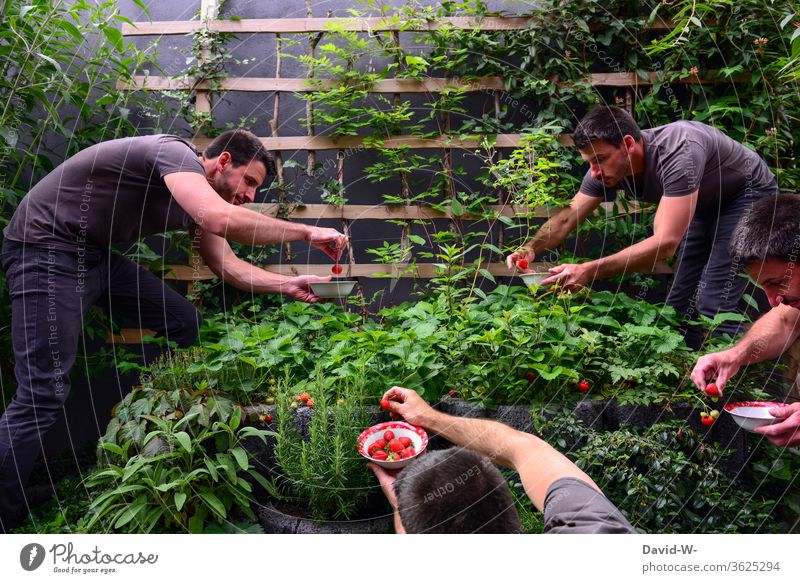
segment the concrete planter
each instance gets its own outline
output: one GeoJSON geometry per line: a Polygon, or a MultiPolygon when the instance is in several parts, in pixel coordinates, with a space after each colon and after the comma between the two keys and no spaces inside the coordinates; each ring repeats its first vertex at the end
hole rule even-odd
{"type": "Polygon", "coordinates": [[[271,503],[256,504],[254,509],[262,526],[267,534],[390,534],[394,532],[393,525],[393,515],[379,510],[377,516],[363,518],[351,520],[342,520],[317,522],[308,517],[292,514],[290,510],[280,509],[271,503]]]}

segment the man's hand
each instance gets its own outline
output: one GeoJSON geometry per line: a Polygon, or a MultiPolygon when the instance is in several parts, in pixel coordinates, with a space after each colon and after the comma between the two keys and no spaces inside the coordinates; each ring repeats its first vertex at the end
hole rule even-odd
{"type": "Polygon", "coordinates": [[[435,410],[413,390],[396,386],[393,387],[384,394],[383,399],[388,400],[390,404],[390,411],[401,416],[410,424],[423,427],[430,427],[432,420],[438,414],[435,410]]]}
{"type": "Polygon", "coordinates": [[[587,285],[591,280],[592,272],[591,268],[586,267],[591,264],[562,264],[548,270],[552,275],[541,282],[541,286],[558,283],[566,289],[570,291],[576,291],[587,285]]]}
{"type": "Polygon", "coordinates": [[[730,378],[738,372],[741,366],[739,360],[732,354],[730,350],[712,353],[700,357],[691,373],[691,378],[699,390],[704,391],[709,380],[714,379],[719,390],[721,395],[723,389],[730,378]]]}
{"type": "Polygon", "coordinates": [[[379,482],[383,492],[394,511],[398,510],[398,505],[396,493],[394,489],[395,482],[400,470],[388,470],[373,463],[368,463],[367,467],[373,471],[379,482]]]}
{"type": "Polygon", "coordinates": [[[512,270],[518,270],[522,273],[526,273],[530,270],[528,268],[520,269],[517,264],[522,259],[526,260],[529,264],[533,263],[535,256],[534,252],[531,249],[523,247],[506,258],[507,267],[512,270]]]}
{"type": "Polygon", "coordinates": [[[781,447],[792,446],[800,446],[800,403],[794,403],[787,406],[770,408],[769,412],[772,416],[783,421],[772,425],[754,428],[754,432],[764,435],[774,444],[781,447]]]}
{"type": "Polygon", "coordinates": [[[281,284],[281,292],[299,301],[310,303],[320,302],[320,298],[313,294],[308,284],[313,283],[331,281],[331,276],[323,277],[310,275],[308,276],[300,276],[294,277],[281,284]]]}
{"type": "Polygon", "coordinates": [[[338,261],[346,247],[347,241],[346,236],[336,230],[331,228],[311,227],[307,239],[312,246],[321,250],[334,260],[338,261]]]}

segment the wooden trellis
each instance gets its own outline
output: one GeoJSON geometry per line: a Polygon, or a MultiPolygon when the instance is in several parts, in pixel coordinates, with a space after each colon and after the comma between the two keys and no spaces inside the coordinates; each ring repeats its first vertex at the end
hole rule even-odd
{"type": "MultiPolygon", "coordinates": [[[[314,18],[308,1],[308,18],[217,20],[216,0],[202,0],[200,21],[123,23],[122,32],[126,37],[140,36],[186,35],[204,28],[226,33],[243,34],[269,33],[276,35],[278,51],[275,77],[231,77],[214,80],[215,90],[245,92],[275,92],[274,110],[269,136],[259,137],[268,149],[275,152],[280,186],[284,184],[282,151],[306,151],[308,156],[307,172],[312,174],[317,150],[333,150],[337,152],[337,179],[343,184],[345,151],[367,147],[361,136],[314,136],[313,103],[307,101],[308,136],[278,136],[281,92],[299,93],[318,90],[327,86],[311,79],[313,71],[309,70],[307,78],[282,78],[280,53],[284,35],[307,34],[309,39],[308,52],[312,56],[320,40],[335,20],[338,29],[360,32],[389,32],[393,43],[399,44],[399,33],[450,29],[523,30],[535,23],[534,19],[526,17],[442,18],[409,29],[384,18],[314,18]]],[[[422,220],[481,220],[468,214],[455,216],[421,205],[346,205],[339,207],[322,204],[312,204],[286,210],[282,188],[279,203],[248,205],[259,212],[288,219],[337,219],[342,222],[344,233],[349,234],[350,222],[356,220],[406,220],[400,244],[407,249],[411,222],[422,220]]],[[[401,93],[437,93],[449,88],[460,88],[467,92],[490,91],[494,93],[496,115],[500,113],[499,90],[503,90],[503,79],[495,76],[466,80],[450,78],[410,79],[382,79],[368,90],[372,93],[394,94],[398,100],[401,93]]],[[[180,78],[149,76],[118,83],[118,88],[126,90],[182,90],[194,92],[197,111],[212,112],[211,82],[188,77],[180,78]]],[[[436,277],[433,264],[356,264],[352,251],[343,276],[365,278],[379,276],[426,278],[436,277]]],[[[479,139],[444,135],[438,137],[392,136],[381,140],[382,148],[442,149],[445,154],[445,168],[452,149],[477,149],[479,139]]],[[[586,81],[597,87],[634,87],[651,85],[657,81],[657,73],[650,73],[644,78],[634,73],[593,73],[586,81]]],[[[164,278],[190,282],[213,279],[214,275],[194,257],[191,266],[170,266],[164,278]]],[[[274,273],[329,275],[330,265],[295,265],[283,263],[264,267],[274,273]]],[[[509,206],[501,195],[497,205],[490,209],[503,216],[529,215],[528,209],[509,206]]],[[[512,148],[519,145],[521,134],[499,134],[494,142],[495,148],[512,148]]],[[[114,339],[120,342],[136,342],[149,331],[125,330],[114,339]]],[[[488,272],[497,276],[513,275],[503,262],[484,264],[488,272]]],[[[717,74],[712,72],[702,79],[692,75],[673,82],[686,83],[715,83],[717,74]]],[[[660,19],[648,27],[654,30],[670,30],[673,22],[660,19]]],[[[198,134],[193,141],[200,150],[211,140],[198,134]]],[[[547,217],[547,209],[534,209],[533,217],[547,217]]],[[[654,273],[668,273],[672,270],[662,262],[654,273]]],[[[570,144],[570,136],[562,136],[562,140],[570,144]]],[[[444,118],[444,126],[449,128],[449,119],[444,118]]]]}

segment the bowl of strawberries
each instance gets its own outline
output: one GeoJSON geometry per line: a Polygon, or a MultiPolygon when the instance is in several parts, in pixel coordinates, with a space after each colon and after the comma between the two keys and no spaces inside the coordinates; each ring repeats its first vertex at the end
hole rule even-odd
{"type": "Polygon", "coordinates": [[[409,424],[401,421],[389,421],[372,426],[362,432],[358,439],[358,452],[369,461],[387,469],[398,469],[402,468],[425,451],[428,443],[428,436],[424,429],[409,424]]]}

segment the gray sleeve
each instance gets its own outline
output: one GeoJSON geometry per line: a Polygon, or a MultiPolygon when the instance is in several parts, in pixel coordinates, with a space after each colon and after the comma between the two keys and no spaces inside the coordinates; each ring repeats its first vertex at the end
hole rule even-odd
{"type": "Polygon", "coordinates": [[[619,510],[602,494],[581,480],[574,478],[561,478],[551,485],[546,495],[544,506],[544,533],[555,534],[630,534],[636,532],[619,510]]]}
{"type": "Polygon", "coordinates": [[[159,137],[158,146],[153,153],[152,166],[155,174],[163,178],[168,174],[179,172],[194,172],[206,175],[202,165],[198,159],[195,151],[188,143],[174,136],[165,135],[159,137]]]}
{"type": "Polygon", "coordinates": [[[705,151],[701,143],[690,139],[683,139],[669,152],[661,152],[658,170],[658,175],[663,187],[663,197],[675,197],[684,196],[698,190],[702,179],[705,167],[705,151]]]}
{"type": "Polygon", "coordinates": [[[588,196],[599,197],[603,197],[605,201],[611,201],[616,198],[617,188],[608,188],[600,181],[596,180],[591,177],[591,172],[587,171],[582,181],[579,191],[580,192],[588,196]]]}

